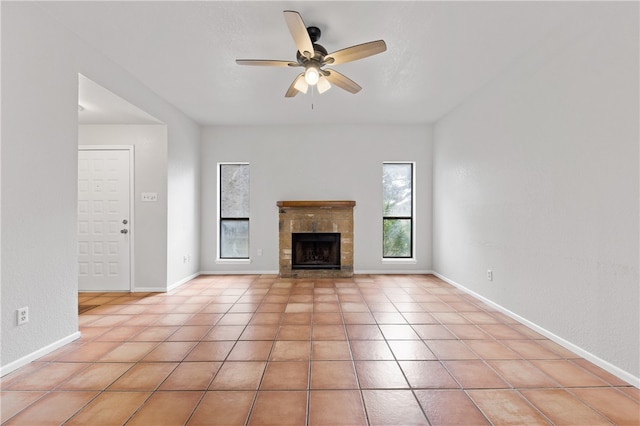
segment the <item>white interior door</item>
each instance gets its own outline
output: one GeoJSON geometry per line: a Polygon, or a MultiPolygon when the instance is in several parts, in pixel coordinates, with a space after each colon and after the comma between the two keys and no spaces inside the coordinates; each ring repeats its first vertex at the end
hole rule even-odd
{"type": "Polygon", "coordinates": [[[78,246],[79,268],[79,291],[129,291],[131,287],[130,269],[131,265],[130,254],[131,250],[130,243],[130,154],[129,150],[108,150],[80,149],[78,164],[78,246]]]}

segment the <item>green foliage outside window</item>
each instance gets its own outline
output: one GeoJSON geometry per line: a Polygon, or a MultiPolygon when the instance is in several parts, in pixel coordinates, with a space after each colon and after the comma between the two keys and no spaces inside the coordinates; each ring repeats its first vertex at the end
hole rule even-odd
{"type": "MultiPolygon", "coordinates": [[[[411,221],[408,219],[391,219],[383,218],[383,257],[411,257],[411,221]]],[[[385,213],[389,207],[385,204],[385,213]]]]}

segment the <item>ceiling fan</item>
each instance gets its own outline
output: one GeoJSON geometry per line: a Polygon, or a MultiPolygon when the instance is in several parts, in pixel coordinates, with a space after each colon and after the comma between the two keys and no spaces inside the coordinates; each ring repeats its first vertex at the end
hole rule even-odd
{"type": "Polygon", "coordinates": [[[309,86],[317,86],[318,93],[322,93],[330,88],[332,84],[354,94],[362,90],[359,85],[344,75],[332,69],[322,67],[326,65],[336,65],[362,59],[386,51],[386,44],[382,39],[349,47],[330,53],[322,46],[316,43],[319,39],[321,34],[320,29],[314,26],[306,27],[302,18],[298,12],[286,10],[284,14],[285,20],[297,48],[296,61],[249,59],[237,59],[236,63],[243,65],[280,67],[304,67],[305,71],[297,76],[286,92],[285,97],[292,97],[301,92],[306,94],[309,86]]]}

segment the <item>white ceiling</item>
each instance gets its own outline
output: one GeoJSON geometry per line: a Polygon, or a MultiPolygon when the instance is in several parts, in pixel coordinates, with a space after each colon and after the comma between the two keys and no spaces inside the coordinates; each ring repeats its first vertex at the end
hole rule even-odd
{"type": "MultiPolygon", "coordinates": [[[[578,2],[553,2],[357,1],[351,2],[329,1],[185,1],[95,2],[97,1],[41,2],[52,16],[107,57],[119,64],[150,89],[202,125],[372,123],[409,124],[434,122],[501,73],[557,26],[570,24],[572,14],[583,5],[578,2]],[[364,87],[355,96],[336,87],[321,95],[310,93],[286,99],[283,95],[301,69],[239,66],[234,59],[265,59],[294,60],[296,49],[283,17],[283,10],[297,10],[308,25],[318,26],[322,32],[320,43],[330,52],[361,43],[381,39],[387,43],[387,52],[334,68],[364,87]]],[[[93,98],[80,101],[100,104],[99,90],[94,90],[93,98]]]]}

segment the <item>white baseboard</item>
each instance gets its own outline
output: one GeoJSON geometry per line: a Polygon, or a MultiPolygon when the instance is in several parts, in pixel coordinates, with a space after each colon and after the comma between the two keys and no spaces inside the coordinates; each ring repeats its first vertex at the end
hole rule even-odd
{"type": "Polygon", "coordinates": [[[434,274],[433,270],[358,270],[354,271],[354,275],[419,275],[434,274]]]}
{"type": "Polygon", "coordinates": [[[82,334],[78,331],[66,337],[37,350],[6,365],[0,367],[0,377],[5,375],[25,365],[54,351],[67,344],[80,338],[82,334]]]}
{"type": "Polygon", "coordinates": [[[174,289],[191,280],[199,276],[201,273],[198,272],[184,278],[176,282],[165,287],[135,287],[131,292],[160,292],[164,293],[174,289]]]}
{"type": "Polygon", "coordinates": [[[199,275],[279,275],[279,270],[257,271],[235,271],[219,270],[214,271],[201,271],[199,275]]]}
{"type": "MultiPolygon", "coordinates": [[[[416,275],[435,274],[430,270],[360,270],[354,271],[354,275],[378,274],[383,275],[398,275],[402,274],[409,275],[416,275]]],[[[279,275],[279,270],[255,271],[223,271],[217,270],[215,271],[201,271],[199,275],[279,275]]]]}
{"type": "Polygon", "coordinates": [[[166,291],[170,291],[178,287],[195,278],[201,274],[197,272],[178,281],[172,284],[167,287],[166,291]]]}
{"type": "Polygon", "coordinates": [[[496,303],[452,280],[434,271],[433,275],[480,300],[510,317],[535,331],[583,358],[602,368],[617,377],[636,387],[640,387],[640,378],[633,375],[606,361],[570,342],[559,336],[516,314],[496,303]]]}

